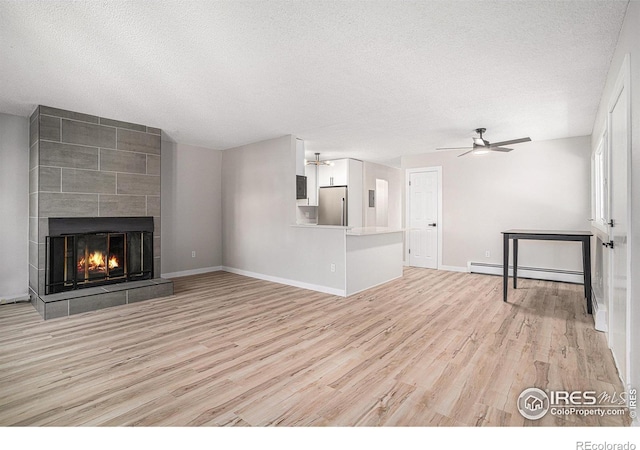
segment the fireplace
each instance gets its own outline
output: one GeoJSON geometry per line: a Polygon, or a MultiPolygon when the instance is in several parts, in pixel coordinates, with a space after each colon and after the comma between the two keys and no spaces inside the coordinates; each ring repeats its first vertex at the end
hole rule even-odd
{"type": "Polygon", "coordinates": [[[46,237],[46,256],[45,295],[107,284],[149,279],[153,278],[153,217],[107,217],[105,218],[49,218],[50,235],[46,237]]]}
{"type": "Polygon", "coordinates": [[[29,119],[29,287],[31,304],[46,320],[173,295],[173,282],[161,278],[161,130],[154,127],[39,105],[29,119]]]}

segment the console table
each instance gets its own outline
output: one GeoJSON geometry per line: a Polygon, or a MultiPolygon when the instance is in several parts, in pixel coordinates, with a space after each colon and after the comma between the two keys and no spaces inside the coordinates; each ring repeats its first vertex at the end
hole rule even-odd
{"type": "Polygon", "coordinates": [[[538,240],[567,241],[582,242],[582,247],[583,271],[584,275],[584,293],[587,304],[587,312],[592,315],[591,280],[591,268],[590,241],[592,233],[588,231],[558,231],[536,230],[527,230],[513,229],[502,232],[503,236],[503,301],[507,302],[508,278],[509,246],[509,240],[513,240],[513,288],[517,289],[517,271],[518,243],[519,239],[538,240]]]}

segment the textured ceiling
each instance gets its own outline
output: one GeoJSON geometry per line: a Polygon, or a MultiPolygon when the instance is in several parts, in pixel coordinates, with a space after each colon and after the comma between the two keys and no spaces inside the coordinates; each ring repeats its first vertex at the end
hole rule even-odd
{"type": "Polygon", "coordinates": [[[475,127],[487,127],[486,139],[497,141],[526,136],[539,140],[590,134],[608,69],[627,6],[628,1],[317,1],[0,1],[0,112],[27,116],[40,104],[160,127],[176,142],[222,149],[292,133],[305,140],[308,152],[321,151],[322,157],[349,156],[375,161],[392,161],[402,155],[429,152],[436,147],[469,145],[475,127]]]}

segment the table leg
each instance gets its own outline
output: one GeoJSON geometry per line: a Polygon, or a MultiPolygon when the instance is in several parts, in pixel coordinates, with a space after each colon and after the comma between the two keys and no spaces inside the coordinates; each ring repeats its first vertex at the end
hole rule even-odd
{"type": "Polygon", "coordinates": [[[507,301],[508,279],[508,271],[509,249],[509,234],[504,233],[503,236],[503,301],[505,302],[507,301]]]}
{"type": "Polygon", "coordinates": [[[518,239],[513,239],[513,286],[515,290],[517,287],[517,280],[518,248],[518,239]]]}
{"type": "Polygon", "coordinates": [[[592,314],[591,273],[591,268],[590,241],[590,237],[585,237],[582,242],[583,250],[583,261],[584,281],[584,285],[585,295],[587,302],[587,310],[588,314],[592,314]]]}

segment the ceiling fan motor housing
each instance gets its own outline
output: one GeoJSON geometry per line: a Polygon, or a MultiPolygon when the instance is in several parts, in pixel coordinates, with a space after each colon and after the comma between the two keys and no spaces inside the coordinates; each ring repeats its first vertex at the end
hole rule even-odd
{"type": "Polygon", "coordinates": [[[473,147],[485,147],[490,145],[489,141],[485,140],[483,137],[483,133],[486,132],[486,128],[478,128],[474,131],[479,134],[479,138],[473,138],[473,147]]]}

